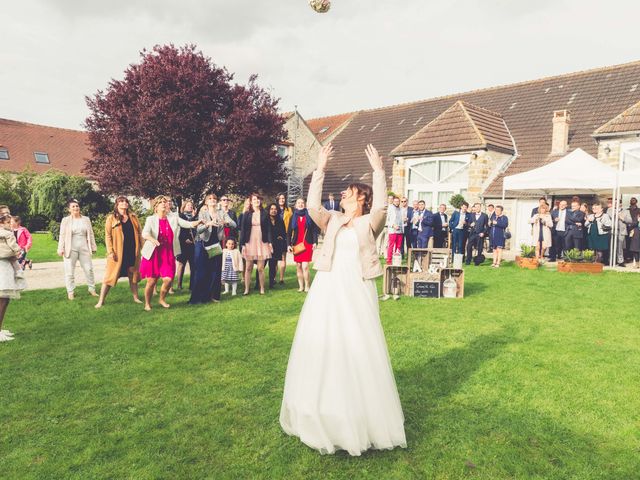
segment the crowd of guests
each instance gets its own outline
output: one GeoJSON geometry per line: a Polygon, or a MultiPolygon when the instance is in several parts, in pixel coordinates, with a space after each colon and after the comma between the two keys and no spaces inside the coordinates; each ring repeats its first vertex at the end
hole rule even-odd
{"type": "MultiPolygon", "coordinates": [[[[588,248],[596,252],[596,262],[608,263],[610,259],[611,237],[614,225],[615,212],[612,199],[609,197],[606,210],[601,203],[596,202],[591,205],[581,201],[579,197],[575,196],[570,201],[562,200],[554,202],[552,209],[544,196],[540,198],[538,207],[533,209],[530,220],[532,226],[537,258],[544,259],[546,250],[550,262],[563,257],[568,250],[575,249],[582,251],[588,248]]],[[[624,208],[621,201],[618,206],[617,218],[618,218],[617,245],[613,260],[619,267],[625,267],[627,259],[631,261],[633,268],[640,268],[640,232],[638,228],[640,216],[636,198],[631,198],[629,208],[624,208]]]]}
{"type": "MultiPolygon", "coordinates": [[[[151,213],[142,225],[125,196],[116,197],[113,211],[105,219],[106,268],[100,291],[97,292],[92,258],[97,250],[92,221],[81,214],[81,204],[73,198],[67,202],[68,215],[61,222],[57,252],[63,259],[67,299],[74,300],[76,287],[75,272],[78,262],[84,272],[89,294],[98,297],[96,308],[103,307],[110,291],[123,276],[127,278],[134,303],[143,304],[146,311],[151,310],[153,297],[157,295],[160,307],[169,308],[168,297],[177,289],[181,290],[187,264],[190,272],[189,285],[191,304],[218,303],[224,294],[237,295],[240,282],[244,284],[243,295],[250,295],[253,271],[256,270],[255,287],[261,295],[269,288],[284,284],[287,255],[291,251],[296,266],[299,292],[308,292],[310,287],[310,264],[318,239],[319,229],[308,214],[303,198],[296,199],[294,208],[289,207],[286,196],[280,193],[274,202],[265,207],[262,196],[255,193],[246,198],[240,214],[233,210],[231,197],[225,194],[219,199],[215,193],[208,193],[200,206],[191,200],[183,200],[180,211],[176,211],[172,198],[166,195],[157,196],[151,203],[151,213]],[[139,283],[146,278],[143,300],[139,293],[139,283]]],[[[20,225],[20,218],[11,216],[8,206],[0,206],[0,341],[13,340],[13,334],[1,328],[10,299],[20,299],[20,292],[26,288],[23,269],[32,265],[25,257],[33,241],[29,232],[20,225]]],[[[328,206],[338,210],[339,203],[331,196],[328,206]]]]}
{"type": "Polygon", "coordinates": [[[453,253],[463,255],[464,262],[469,266],[473,261],[476,266],[483,263],[485,259],[483,252],[487,243],[489,252],[494,253],[492,267],[499,268],[502,261],[502,253],[506,241],[509,222],[502,206],[489,204],[484,212],[481,203],[476,203],[470,207],[466,201],[448,217],[446,204],[440,204],[436,213],[427,208],[425,200],[415,200],[410,207],[407,198],[390,195],[386,221],[387,235],[386,262],[391,265],[394,253],[398,252],[402,255],[410,248],[425,248],[430,247],[439,248],[450,247],[453,253]]]}
{"type": "MultiPolygon", "coordinates": [[[[471,207],[466,201],[448,216],[446,204],[439,205],[438,211],[434,212],[427,208],[424,200],[414,200],[410,206],[407,198],[389,195],[386,227],[387,234],[385,252],[387,264],[391,264],[394,253],[399,252],[403,257],[409,248],[451,247],[453,254],[462,254],[466,265],[482,263],[485,259],[483,252],[493,253],[492,267],[500,267],[505,241],[510,238],[509,221],[501,205],[475,203],[471,207]]],[[[607,263],[609,259],[613,224],[613,206],[610,198],[606,209],[598,202],[588,205],[575,196],[570,201],[562,200],[555,201],[552,209],[545,197],[540,197],[538,206],[533,209],[530,218],[532,241],[538,259],[554,262],[569,250],[594,250],[597,262],[607,263]]],[[[634,268],[640,268],[640,235],[639,228],[640,212],[636,198],[631,198],[629,208],[623,208],[622,203],[618,206],[618,237],[615,263],[623,268],[628,260],[634,268]]]]}

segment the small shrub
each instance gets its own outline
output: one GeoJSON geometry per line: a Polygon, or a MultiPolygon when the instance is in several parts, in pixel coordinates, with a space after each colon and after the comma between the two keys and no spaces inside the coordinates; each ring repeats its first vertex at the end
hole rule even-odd
{"type": "Polygon", "coordinates": [[[534,258],[535,256],[535,247],[530,245],[524,244],[523,242],[520,247],[520,252],[521,252],[520,256],[523,258],[534,258]]]}
{"type": "Polygon", "coordinates": [[[450,198],[449,202],[455,209],[459,209],[465,201],[465,198],[460,194],[455,194],[450,198]]]}
{"type": "Polygon", "coordinates": [[[582,257],[585,263],[594,263],[596,258],[595,251],[593,250],[587,250],[589,249],[582,251],[582,257]]]}
{"type": "Polygon", "coordinates": [[[582,261],[583,257],[582,253],[579,249],[575,248],[572,249],[564,252],[564,257],[563,257],[566,262],[573,263],[578,263],[582,261]]]}
{"type": "Polygon", "coordinates": [[[92,225],[94,233],[95,241],[97,245],[105,245],[105,226],[106,214],[100,214],[95,217],[92,221],[92,225]]]}

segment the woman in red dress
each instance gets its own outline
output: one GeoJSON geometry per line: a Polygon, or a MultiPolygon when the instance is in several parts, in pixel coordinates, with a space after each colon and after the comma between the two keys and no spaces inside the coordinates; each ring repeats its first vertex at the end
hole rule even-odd
{"type": "Polygon", "coordinates": [[[296,262],[298,283],[299,283],[299,292],[303,291],[308,292],[310,285],[310,277],[309,264],[312,260],[314,246],[318,240],[318,228],[309,215],[305,206],[305,200],[301,198],[297,198],[295,205],[295,210],[291,218],[289,229],[290,243],[290,249],[294,254],[294,261],[296,262]]]}

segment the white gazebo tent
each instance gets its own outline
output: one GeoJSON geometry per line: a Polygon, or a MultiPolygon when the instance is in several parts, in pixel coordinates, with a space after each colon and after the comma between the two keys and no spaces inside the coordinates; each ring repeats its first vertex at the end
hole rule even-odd
{"type": "MultiPolygon", "coordinates": [[[[515,191],[541,195],[610,194],[616,199],[618,174],[615,169],[598,160],[580,148],[577,149],[557,160],[541,167],[515,175],[504,177],[502,197],[504,201],[506,191],[515,191]]],[[[614,219],[614,229],[612,237],[612,252],[614,252],[618,219],[614,219]]]]}
{"type": "Polygon", "coordinates": [[[616,185],[616,170],[608,166],[581,149],[578,148],[565,156],[551,163],[529,171],[505,177],[503,181],[503,200],[507,191],[515,191],[541,195],[553,194],[558,195],[591,194],[612,193],[616,185]]]}
{"type": "MultiPolygon", "coordinates": [[[[616,181],[613,196],[613,205],[619,205],[623,193],[633,193],[640,190],[640,169],[628,171],[623,170],[624,166],[621,161],[619,166],[619,170],[616,173],[616,181]]],[[[613,226],[610,259],[610,264],[612,267],[615,263],[614,259],[617,254],[618,243],[619,239],[618,233],[619,225],[618,216],[619,218],[619,212],[618,208],[614,208],[613,217],[613,226]]]]}

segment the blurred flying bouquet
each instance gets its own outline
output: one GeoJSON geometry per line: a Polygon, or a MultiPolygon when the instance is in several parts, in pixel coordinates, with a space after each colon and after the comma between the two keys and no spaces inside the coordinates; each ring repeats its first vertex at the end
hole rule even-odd
{"type": "Polygon", "coordinates": [[[309,0],[309,3],[312,8],[318,13],[325,13],[329,11],[331,4],[332,3],[328,0],[309,0]]]}

